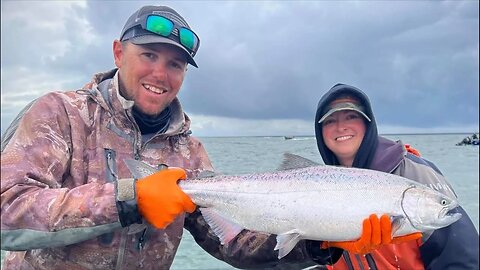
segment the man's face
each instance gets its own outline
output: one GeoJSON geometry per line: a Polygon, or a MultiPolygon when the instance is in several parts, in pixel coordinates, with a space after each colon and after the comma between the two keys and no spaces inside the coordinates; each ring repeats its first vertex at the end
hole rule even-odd
{"type": "Polygon", "coordinates": [[[159,43],[144,45],[136,45],[128,42],[124,43],[116,40],[113,45],[115,64],[119,69],[119,82],[120,92],[124,98],[135,101],[135,107],[140,111],[148,115],[153,116],[157,115],[170,105],[178,93],[183,82],[186,70],[187,63],[184,54],[182,50],[172,45],[159,43]]]}

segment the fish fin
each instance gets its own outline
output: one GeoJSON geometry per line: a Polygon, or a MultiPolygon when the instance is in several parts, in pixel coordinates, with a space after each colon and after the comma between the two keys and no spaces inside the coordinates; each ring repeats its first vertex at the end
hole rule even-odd
{"type": "Polygon", "coordinates": [[[279,251],[278,258],[280,259],[288,254],[295,246],[301,239],[301,232],[297,229],[293,229],[293,230],[277,235],[277,243],[274,249],[279,251]]]}
{"type": "Polygon", "coordinates": [[[124,162],[134,178],[136,179],[140,179],[148,176],[152,174],[157,172],[158,170],[143,162],[133,159],[125,159],[124,162]]]}
{"type": "Polygon", "coordinates": [[[214,232],[219,238],[222,245],[226,245],[244,229],[244,228],[232,221],[228,219],[223,216],[217,211],[213,209],[209,208],[200,208],[202,215],[207,223],[214,232]]]}
{"type": "Polygon", "coordinates": [[[295,169],[311,167],[316,166],[322,165],[320,164],[308,159],[294,154],[288,153],[284,153],[282,163],[278,169],[280,171],[290,170],[295,169]]]}
{"type": "Polygon", "coordinates": [[[394,236],[398,230],[404,226],[405,221],[405,217],[401,216],[394,216],[390,217],[392,225],[392,236],[394,236]]]}

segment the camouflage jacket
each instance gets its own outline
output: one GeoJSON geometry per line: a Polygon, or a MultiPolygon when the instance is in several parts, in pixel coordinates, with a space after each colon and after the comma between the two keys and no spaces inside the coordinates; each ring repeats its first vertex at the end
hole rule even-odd
{"type": "Polygon", "coordinates": [[[122,160],[134,157],[153,165],[162,163],[186,169],[190,178],[202,170],[214,170],[202,144],[189,134],[190,121],[176,98],[172,104],[172,118],[167,132],[146,139],[141,135],[131,113],[133,102],[123,99],[118,92],[116,70],[95,75],[89,88],[66,92],[53,92],[39,98],[26,107],[14,121],[2,139],[1,170],[1,248],[9,251],[3,269],[167,269],[171,266],[182,235],[184,223],[201,246],[214,256],[238,267],[278,267],[312,265],[303,240],[290,254],[280,261],[276,257],[274,236],[244,231],[227,247],[222,246],[197,211],[186,218],[183,214],[164,230],[159,230],[147,225],[147,229],[138,230],[136,226],[121,228],[115,201],[116,179],[132,177],[122,160]]]}

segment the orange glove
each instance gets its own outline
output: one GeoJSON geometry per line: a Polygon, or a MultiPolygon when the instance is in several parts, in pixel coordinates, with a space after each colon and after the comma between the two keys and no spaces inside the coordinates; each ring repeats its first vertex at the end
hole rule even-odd
{"type": "Polygon", "coordinates": [[[322,242],[321,247],[323,249],[330,247],[335,247],[343,249],[356,254],[366,254],[384,245],[391,244],[395,244],[420,238],[423,234],[419,233],[415,233],[403,236],[392,238],[392,230],[390,218],[386,215],[382,215],[380,219],[373,213],[369,218],[365,219],[363,222],[362,234],[359,240],[353,241],[331,242],[326,241],[322,242]]]}
{"type": "Polygon", "coordinates": [[[412,147],[408,144],[404,144],[407,151],[408,152],[413,154],[419,157],[421,156],[420,152],[416,149],[412,147]]]}
{"type": "Polygon", "coordinates": [[[177,184],[177,181],[181,179],[186,179],[186,174],[184,169],[171,167],[136,181],[136,185],[137,203],[140,214],[151,224],[157,228],[162,229],[171,223],[177,216],[183,212],[193,212],[196,207],[189,197],[181,190],[177,184]]]}

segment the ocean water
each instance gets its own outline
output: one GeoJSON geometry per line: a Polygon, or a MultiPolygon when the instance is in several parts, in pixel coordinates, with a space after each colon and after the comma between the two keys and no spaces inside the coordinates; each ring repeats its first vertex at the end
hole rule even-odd
{"type": "MultiPolygon", "coordinates": [[[[276,170],[282,160],[283,153],[288,152],[300,155],[322,164],[314,137],[296,137],[290,140],[286,140],[282,137],[226,137],[224,138],[201,138],[208,152],[217,172],[225,174],[238,174],[256,172],[263,172],[276,170]]],[[[458,196],[460,203],[469,215],[478,231],[479,225],[479,146],[456,146],[455,144],[470,134],[436,134],[434,135],[386,135],[389,139],[400,140],[410,144],[420,151],[423,157],[435,163],[452,185],[458,196]]],[[[188,231],[184,230],[184,235],[171,269],[185,270],[190,269],[236,269],[216,259],[201,249],[194,241],[188,231]]],[[[5,252],[2,250],[2,263],[5,252]]]]}

